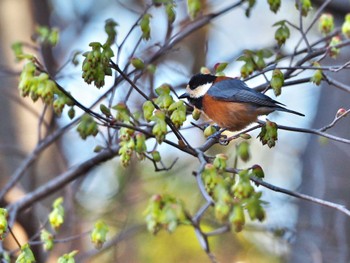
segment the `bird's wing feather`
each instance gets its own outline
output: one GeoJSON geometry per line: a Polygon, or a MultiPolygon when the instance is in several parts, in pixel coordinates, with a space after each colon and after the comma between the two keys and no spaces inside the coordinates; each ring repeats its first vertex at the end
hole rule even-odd
{"type": "Polygon", "coordinates": [[[278,102],[263,94],[255,90],[250,88],[242,81],[238,79],[226,79],[212,85],[210,89],[208,90],[207,94],[213,97],[218,100],[228,101],[235,102],[252,103],[258,106],[262,106],[273,107],[284,104],[278,102]]]}

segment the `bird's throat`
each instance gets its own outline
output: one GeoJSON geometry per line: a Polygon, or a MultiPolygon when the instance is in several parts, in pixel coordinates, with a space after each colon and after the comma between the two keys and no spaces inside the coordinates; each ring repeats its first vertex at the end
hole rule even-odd
{"type": "Polygon", "coordinates": [[[203,95],[202,97],[196,98],[188,98],[189,102],[194,106],[199,109],[202,110],[203,106],[202,104],[203,102],[203,95]]]}

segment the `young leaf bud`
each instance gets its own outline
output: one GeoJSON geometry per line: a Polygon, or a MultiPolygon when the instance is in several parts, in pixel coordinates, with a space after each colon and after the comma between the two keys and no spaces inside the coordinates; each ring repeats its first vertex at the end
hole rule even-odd
{"type": "Polygon", "coordinates": [[[222,222],[226,220],[228,218],[230,210],[230,206],[228,204],[221,202],[217,202],[215,205],[215,216],[218,220],[222,222]]]}
{"type": "Polygon", "coordinates": [[[36,262],[34,255],[28,243],[27,243],[23,245],[22,244],[20,252],[21,251],[16,260],[16,263],[32,263],[36,262]]]}
{"type": "Polygon", "coordinates": [[[148,13],[144,14],[140,22],[140,25],[142,33],[142,38],[145,40],[149,40],[150,38],[151,29],[150,26],[150,18],[153,17],[149,14],[148,13]]]}
{"type": "Polygon", "coordinates": [[[57,263],[75,263],[75,261],[74,257],[78,252],[78,250],[75,250],[73,251],[68,254],[64,254],[63,256],[59,257],[57,263]]]}
{"type": "Polygon", "coordinates": [[[334,47],[341,43],[341,40],[339,36],[334,36],[331,40],[330,44],[329,45],[330,49],[329,54],[331,58],[337,58],[338,54],[339,56],[340,50],[340,49],[336,47],[334,47]]]}
{"type": "Polygon", "coordinates": [[[207,138],[212,135],[217,131],[213,125],[208,125],[204,130],[204,132],[203,133],[206,138],[207,138]]]}
{"type": "Polygon", "coordinates": [[[279,9],[281,5],[281,0],[268,0],[268,3],[270,7],[270,10],[275,13],[277,13],[277,12],[279,9]]]}
{"type": "Polygon", "coordinates": [[[199,13],[202,7],[201,1],[199,0],[187,0],[187,6],[189,15],[191,19],[195,19],[199,13]]]}
{"type": "Polygon", "coordinates": [[[334,19],[332,14],[322,14],[319,20],[319,29],[321,33],[326,35],[332,32],[334,28],[334,19]]]}
{"type": "Polygon", "coordinates": [[[224,62],[222,63],[216,63],[214,67],[215,72],[218,73],[224,71],[228,64],[229,63],[224,62]]]}
{"type": "Polygon", "coordinates": [[[276,68],[273,72],[272,78],[270,82],[270,84],[274,92],[275,96],[279,96],[281,93],[282,89],[281,89],[284,83],[284,75],[281,70],[277,69],[276,68]]]}
{"type": "Polygon", "coordinates": [[[106,117],[110,117],[112,116],[111,112],[109,108],[103,104],[100,104],[100,110],[106,117]]]}
{"type": "Polygon", "coordinates": [[[106,237],[109,231],[108,225],[104,222],[102,220],[98,220],[95,224],[90,236],[91,240],[91,241],[94,245],[96,249],[100,249],[102,246],[106,241],[106,237]]]}
{"type": "Polygon", "coordinates": [[[152,157],[155,162],[160,162],[161,160],[161,156],[159,152],[160,151],[152,151],[151,153],[152,157]]]}
{"type": "Polygon", "coordinates": [[[49,215],[49,221],[52,228],[56,231],[58,230],[63,223],[64,222],[64,218],[65,212],[64,208],[62,204],[63,203],[63,199],[62,197],[58,197],[54,202],[52,206],[53,208],[49,215]]]}
{"type": "Polygon", "coordinates": [[[350,38],[350,13],[349,13],[345,16],[345,20],[342,26],[342,31],[343,35],[347,38],[350,38]]]}
{"type": "Polygon", "coordinates": [[[47,251],[52,250],[54,244],[53,240],[54,238],[52,234],[46,230],[44,229],[41,230],[40,238],[43,243],[43,249],[47,251]]]}
{"type": "Polygon", "coordinates": [[[146,136],[142,133],[137,133],[135,137],[136,142],[135,143],[135,151],[138,153],[143,153],[147,150],[146,143],[146,136]]]}
{"type": "Polygon", "coordinates": [[[199,109],[195,108],[194,109],[192,113],[192,117],[194,120],[198,120],[199,119],[201,115],[201,111],[199,109]]]}
{"type": "Polygon", "coordinates": [[[227,162],[228,156],[225,154],[224,154],[220,153],[222,154],[217,154],[213,162],[214,167],[218,168],[217,169],[221,171],[225,171],[225,170],[227,166],[227,162]]]}
{"type": "Polygon", "coordinates": [[[321,69],[316,69],[314,73],[310,80],[313,83],[317,85],[320,85],[322,80],[323,80],[323,76],[322,71],[321,69]]]}
{"type": "Polygon", "coordinates": [[[243,209],[241,205],[239,204],[235,204],[231,213],[229,220],[234,226],[235,227],[235,231],[238,232],[242,231],[243,227],[245,223],[245,217],[243,209]]]}
{"type": "Polygon", "coordinates": [[[241,142],[238,146],[237,152],[239,157],[245,162],[247,162],[250,158],[249,143],[246,141],[242,141],[244,142],[241,142]]]}
{"type": "Polygon", "coordinates": [[[175,21],[176,17],[175,7],[174,4],[170,3],[169,3],[167,4],[166,4],[165,8],[168,19],[168,22],[171,24],[175,21]]]}
{"type": "Polygon", "coordinates": [[[135,69],[142,70],[145,68],[145,65],[142,59],[138,58],[135,58],[135,57],[131,59],[131,63],[135,69]]]}
{"type": "Polygon", "coordinates": [[[144,101],[143,107],[143,111],[144,119],[148,122],[150,122],[153,115],[154,110],[155,108],[152,102],[150,101],[146,101],[145,103],[144,101]]]}
{"type": "Polygon", "coordinates": [[[290,31],[288,27],[287,27],[285,23],[282,23],[279,28],[276,30],[275,35],[275,39],[280,47],[281,46],[282,46],[290,36],[290,31]]]}
{"type": "Polygon", "coordinates": [[[312,9],[311,0],[296,0],[295,7],[296,5],[297,10],[299,10],[299,5],[301,5],[301,12],[302,16],[305,16],[306,17],[311,9],[312,9]]]}
{"type": "Polygon", "coordinates": [[[8,224],[7,218],[8,214],[7,210],[3,208],[0,208],[0,242],[3,239],[5,234],[7,230],[8,224]]]}

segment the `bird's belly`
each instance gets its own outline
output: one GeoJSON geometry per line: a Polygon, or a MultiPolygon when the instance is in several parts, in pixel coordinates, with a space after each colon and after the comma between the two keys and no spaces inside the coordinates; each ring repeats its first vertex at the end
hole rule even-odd
{"type": "MultiPolygon", "coordinates": [[[[250,105],[246,103],[239,103],[222,101],[218,101],[208,97],[207,102],[202,104],[207,105],[216,105],[213,107],[204,107],[203,110],[205,114],[222,128],[226,128],[231,131],[236,131],[240,130],[244,128],[253,122],[257,120],[258,115],[259,115],[256,109],[250,105]],[[210,103],[210,101],[211,100],[214,102],[210,103]]],[[[206,97],[203,98],[206,99],[206,97]]]]}

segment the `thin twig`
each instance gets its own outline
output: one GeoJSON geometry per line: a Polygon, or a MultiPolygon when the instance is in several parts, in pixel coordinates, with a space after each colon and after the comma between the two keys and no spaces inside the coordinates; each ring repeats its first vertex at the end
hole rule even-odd
{"type": "Polygon", "coordinates": [[[251,176],[250,179],[252,181],[259,185],[260,185],[273,191],[282,193],[291,196],[304,200],[321,205],[327,207],[335,209],[341,212],[350,217],[350,210],[348,210],[345,206],[328,201],[314,197],[304,194],[282,188],[268,183],[254,176],[251,176]]]}

